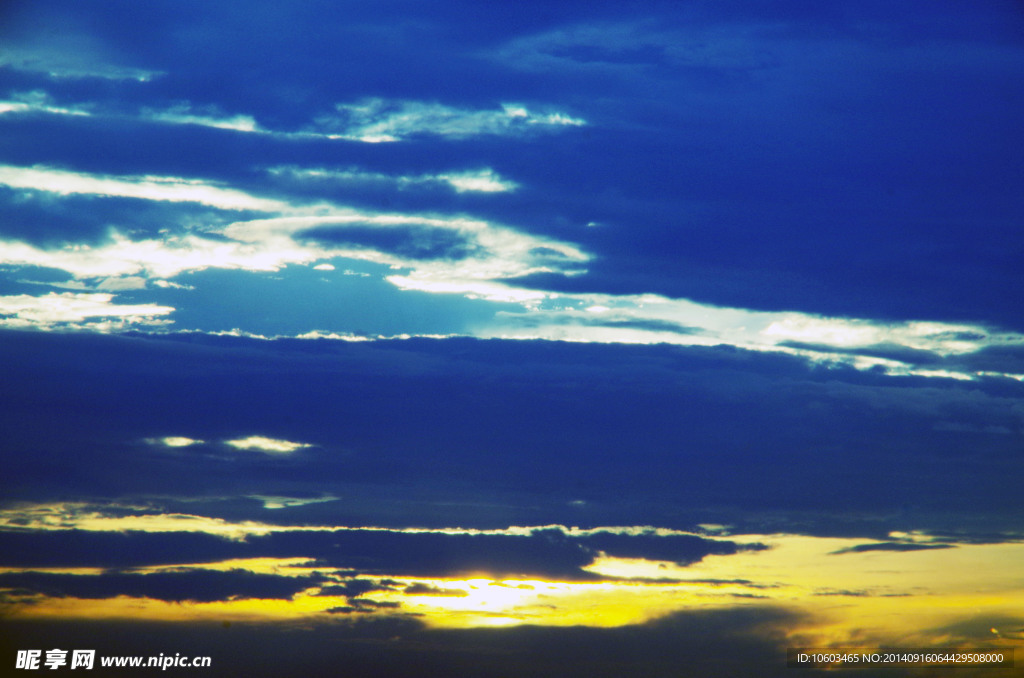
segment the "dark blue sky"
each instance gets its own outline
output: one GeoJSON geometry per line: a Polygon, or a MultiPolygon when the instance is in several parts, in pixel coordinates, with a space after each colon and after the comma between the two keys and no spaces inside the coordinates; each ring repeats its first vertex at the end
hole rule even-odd
{"type": "MultiPolygon", "coordinates": [[[[900,596],[956,594],[935,572],[984,573],[1008,602],[1024,510],[1019,489],[1024,453],[1024,6],[1017,2],[372,2],[42,2],[4,2],[0,16],[0,452],[0,603],[28,624],[62,619],[67,637],[81,638],[74,622],[125,600],[146,601],[140,624],[247,614],[325,625],[301,642],[315,645],[332,632],[364,640],[395,629],[413,642],[392,659],[361,655],[367,669],[414,676],[419,642],[437,648],[443,664],[505,675],[478,654],[462,659],[452,643],[484,654],[487,635],[445,636],[444,627],[537,623],[539,636],[515,666],[547,666],[544,645],[651,643],[633,668],[669,674],[671,637],[697,624],[736,625],[743,661],[762,662],[797,632],[823,643],[850,641],[874,619],[900,617],[900,596]],[[478,602],[475,575],[540,587],[535,601],[478,602]],[[633,583],[638,603],[601,599],[583,613],[570,588],[633,583]],[[547,636],[553,623],[628,627],[640,635],[547,636]],[[859,599],[832,637],[816,600],[859,599]],[[644,596],[685,581],[704,590],[644,596]],[[900,583],[854,573],[902,572],[900,583]]],[[[978,617],[916,618],[920,641],[982,642],[993,627],[1024,628],[1018,611],[977,605],[978,617]]],[[[235,640],[222,648],[242,667],[235,640]]],[[[692,667],[708,659],[686,648],[692,667]]]]}

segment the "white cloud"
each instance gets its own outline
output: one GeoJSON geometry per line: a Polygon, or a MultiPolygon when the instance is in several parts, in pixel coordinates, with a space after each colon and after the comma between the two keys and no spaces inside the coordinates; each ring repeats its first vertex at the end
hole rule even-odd
{"type": "Polygon", "coordinates": [[[785,314],[764,329],[763,334],[776,340],[826,344],[837,347],[860,347],[894,345],[933,352],[943,356],[955,355],[975,352],[999,337],[1013,341],[1008,335],[994,335],[978,326],[929,322],[880,323],[862,319],[829,318],[796,314],[785,314]]]}
{"type": "Polygon", "coordinates": [[[334,332],[326,332],[322,330],[312,330],[295,336],[296,339],[333,339],[337,341],[349,341],[353,342],[372,341],[381,337],[369,337],[365,335],[334,332]]]}
{"type": "Polygon", "coordinates": [[[100,117],[113,120],[133,119],[152,123],[182,125],[193,125],[251,133],[255,133],[285,137],[296,136],[295,133],[269,131],[260,127],[251,115],[239,114],[230,115],[215,106],[196,106],[188,102],[183,102],[166,109],[142,108],[136,111],[127,111],[98,103],[80,104],[72,107],[56,106],[51,95],[41,89],[28,92],[13,93],[9,101],[0,101],[0,114],[45,113],[60,115],[100,117]]]}
{"type": "MultiPolygon", "coordinates": [[[[962,379],[972,379],[982,375],[953,368],[924,368],[893,358],[878,357],[873,351],[901,349],[928,351],[945,357],[969,354],[993,346],[1024,346],[1024,334],[994,331],[973,325],[930,322],[887,323],[868,319],[832,318],[793,312],[767,312],[719,307],[654,295],[542,294],[522,312],[498,311],[493,322],[476,328],[474,335],[489,338],[511,338],[610,343],[665,343],[681,345],[731,345],[750,350],[784,352],[821,362],[846,364],[859,369],[882,368],[886,373],[962,379]],[[807,344],[804,348],[792,347],[791,343],[807,344]]],[[[506,299],[514,299],[517,289],[510,288],[506,299]]],[[[450,291],[425,286],[425,291],[450,291]]],[[[482,298],[505,299],[479,294],[482,298]]]]}
{"type": "Polygon", "coordinates": [[[225,441],[225,444],[241,450],[253,450],[271,454],[289,454],[300,449],[312,447],[312,445],[307,443],[301,443],[278,439],[274,439],[261,436],[250,436],[246,438],[225,441]]]}
{"type": "Polygon", "coordinates": [[[335,501],[339,497],[328,496],[317,498],[299,498],[280,496],[256,495],[251,495],[249,497],[262,501],[264,509],[279,509],[335,501]]]}
{"type": "Polygon", "coordinates": [[[181,436],[169,436],[167,437],[146,439],[146,442],[153,445],[160,445],[173,448],[180,448],[204,443],[204,441],[181,436]]]}
{"type": "Polygon", "coordinates": [[[584,125],[586,121],[558,112],[536,113],[519,104],[503,104],[499,110],[473,110],[452,108],[438,103],[410,101],[398,101],[370,98],[351,104],[337,104],[337,114],[318,118],[313,132],[333,137],[373,143],[398,141],[407,137],[424,134],[458,139],[482,135],[518,135],[540,129],[584,125]]]}
{"type": "Polygon", "coordinates": [[[521,289],[501,283],[490,282],[481,280],[449,279],[434,279],[422,277],[402,276],[395,275],[385,278],[391,283],[404,290],[414,290],[433,293],[459,294],[472,299],[482,299],[496,302],[517,303],[532,307],[552,294],[542,291],[521,289]]]}
{"type": "Polygon", "coordinates": [[[168,289],[178,289],[191,290],[196,289],[191,285],[187,285],[159,279],[152,281],[155,286],[168,289]]]}
{"type": "MultiPolygon", "coordinates": [[[[510,228],[481,221],[458,218],[449,219],[350,213],[332,216],[291,216],[231,223],[217,234],[227,238],[214,239],[193,234],[135,241],[115,232],[101,245],[67,245],[50,250],[21,242],[0,242],[0,264],[59,268],[78,279],[56,285],[83,291],[89,288],[83,280],[102,290],[144,289],[148,279],[160,287],[181,286],[164,280],[182,273],[210,268],[273,272],[291,264],[308,264],[338,257],[367,261],[407,271],[386,278],[399,288],[534,305],[546,293],[521,289],[494,281],[543,272],[567,272],[586,261],[587,255],[571,245],[524,234],[510,228]],[[418,259],[393,251],[353,245],[296,238],[298,233],[319,227],[330,228],[332,233],[344,235],[344,228],[411,229],[410,239],[432,231],[463,245],[465,257],[418,259]]],[[[80,313],[119,313],[140,322],[150,312],[170,313],[171,307],[112,305],[111,295],[79,294],[73,307],[80,313]]],[[[31,309],[52,306],[56,301],[24,295],[17,324],[48,323],[50,316],[31,309]]],[[[69,312],[65,307],[60,317],[67,321],[69,312]]],[[[345,275],[367,275],[345,269],[345,275]]],[[[319,271],[333,265],[320,262],[319,271]]],[[[67,306],[71,297],[65,294],[63,304],[67,306]]]]}
{"type": "Polygon", "coordinates": [[[149,109],[142,109],[140,117],[151,121],[175,124],[190,124],[246,132],[265,132],[257,124],[252,116],[239,114],[230,116],[215,108],[196,108],[188,103],[181,103],[171,108],[163,110],[149,109]]]}
{"type": "Polygon", "coordinates": [[[39,112],[62,115],[85,116],[91,115],[88,111],[76,108],[67,108],[54,105],[51,97],[45,92],[38,90],[34,90],[30,92],[14,93],[11,101],[0,101],[0,115],[14,113],[14,114],[39,112]]]}
{"type": "Polygon", "coordinates": [[[504,179],[491,169],[486,169],[473,172],[454,173],[437,175],[437,178],[448,183],[458,192],[485,192],[489,193],[513,191],[519,186],[513,182],[504,179]]]}
{"type": "Polygon", "coordinates": [[[238,190],[222,187],[200,180],[171,177],[147,176],[112,176],[87,174],[42,166],[24,167],[0,165],[0,184],[16,188],[43,191],[62,195],[77,194],[124,197],[158,201],[193,202],[228,210],[250,210],[275,212],[287,209],[289,205],[281,201],[259,198],[238,190]]]}
{"type": "MultiPolygon", "coordinates": [[[[132,197],[147,200],[197,202],[226,209],[250,209],[273,212],[281,216],[233,223],[224,227],[136,241],[112,229],[106,242],[98,245],[72,244],[47,249],[21,241],[0,241],[0,264],[47,267],[66,271],[79,280],[58,285],[86,289],[80,280],[102,278],[96,285],[105,290],[142,289],[147,279],[168,279],[183,272],[212,268],[273,271],[290,264],[305,264],[335,257],[346,257],[410,270],[404,277],[424,288],[447,284],[455,285],[548,272],[570,273],[589,257],[573,245],[526,234],[507,226],[464,218],[422,217],[413,215],[366,213],[324,205],[298,207],[199,180],[173,177],[95,175],[43,167],[0,166],[0,184],[62,195],[73,194],[132,197]],[[417,238],[451,240],[458,256],[418,257],[415,242],[409,247],[380,248],[369,242],[345,243],[294,237],[301,231],[321,227],[339,231],[348,227],[405,230],[399,237],[417,238]]],[[[451,182],[465,190],[495,190],[511,187],[490,169],[428,178],[451,182]]]]}
{"type": "Polygon", "coordinates": [[[122,329],[132,324],[155,325],[168,323],[157,318],[173,311],[172,307],[149,304],[113,304],[113,294],[63,293],[50,293],[42,296],[20,295],[0,296],[0,326],[11,327],[34,327],[48,329],[59,327],[79,328],[84,327],[100,330],[122,329]]]}
{"type": "Polygon", "coordinates": [[[319,531],[326,528],[301,526],[285,527],[265,524],[254,521],[231,522],[223,519],[182,513],[153,513],[145,506],[111,505],[98,506],[75,502],[22,506],[0,511],[0,527],[20,527],[41,530],[62,530],[73,529],[89,531],[142,532],[158,533],[167,532],[202,532],[230,539],[242,540],[251,535],[262,535],[280,531],[293,530],[319,531]],[[136,515],[124,515],[124,509],[135,511],[136,515]]]}
{"type": "Polygon", "coordinates": [[[194,235],[169,236],[161,240],[154,239],[134,241],[114,231],[107,243],[95,246],[81,245],[68,245],[55,249],[45,249],[17,241],[0,241],[0,264],[40,266],[64,270],[78,278],[110,278],[143,274],[150,277],[169,278],[183,272],[214,268],[241,269],[259,271],[274,271],[289,263],[304,263],[321,257],[318,252],[292,244],[276,249],[272,246],[282,242],[260,244],[213,240],[194,235]]]}
{"type": "Polygon", "coordinates": [[[327,339],[351,342],[364,342],[373,341],[374,338],[362,335],[347,333],[328,332],[319,330],[313,330],[308,332],[296,335],[295,338],[302,339],[327,339]]]}
{"type": "Polygon", "coordinates": [[[329,181],[341,183],[362,184],[370,183],[394,186],[400,190],[412,186],[445,185],[459,193],[468,192],[483,192],[490,193],[515,191],[519,184],[502,177],[491,168],[436,174],[424,174],[412,176],[394,176],[381,173],[362,171],[355,167],[342,170],[319,168],[303,168],[283,166],[267,170],[273,175],[286,176],[294,179],[310,181],[329,181]]]}
{"type": "MultiPolygon", "coordinates": [[[[195,232],[136,240],[112,230],[105,243],[69,245],[48,249],[17,241],[0,241],[0,264],[54,268],[70,273],[76,280],[46,284],[73,292],[35,297],[23,295],[0,298],[0,325],[20,327],[89,327],[95,329],[118,329],[135,324],[161,324],[173,308],[148,304],[115,304],[113,295],[89,292],[145,289],[148,283],[162,287],[187,287],[165,280],[185,272],[214,268],[274,272],[290,264],[312,265],[319,270],[331,270],[328,260],[347,258],[388,266],[395,272],[385,278],[400,289],[461,296],[523,306],[523,312],[501,311],[471,331],[475,336],[605,342],[705,345],[727,344],[749,349],[781,351],[821,361],[843,362],[861,369],[879,367],[889,372],[949,377],[977,376],[935,366],[927,372],[892,357],[878,357],[878,351],[902,347],[948,357],[972,353],[988,346],[1024,346],[1024,335],[964,324],[929,322],[884,323],[869,319],[831,318],[795,312],[761,312],[712,306],[654,295],[559,294],[515,286],[514,279],[539,273],[580,274],[591,257],[573,244],[525,233],[508,226],[470,218],[364,212],[327,205],[299,207],[196,180],[167,177],[117,177],[90,175],[41,167],[23,168],[0,165],[0,184],[49,192],[131,196],[153,200],[192,200],[231,209],[262,208],[275,215],[195,232]],[[416,240],[450,246],[453,255],[417,256],[416,240]],[[375,244],[374,230],[386,235],[389,246],[375,244]]],[[[489,169],[457,174],[424,175],[409,181],[465,181],[467,190],[485,190],[489,182],[505,182],[489,169]]],[[[357,171],[271,169],[339,180],[361,177],[357,171]]]]}
{"type": "MultiPolygon", "coordinates": [[[[55,530],[170,532],[204,532],[234,539],[242,539],[248,536],[297,531],[362,532],[405,534],[486,535],[528,536],[557,530],[568,536],[579,537],[603,533],[637,536],[654,536],[661,537],[690,535],[706,537],[717,535],[644,525],[634,526],[598,526],[590,528],[567,527],[560,524],[530,525],[512,525],[506,528],[418,527],[395,528],[370,526],[269,524],[256,521],[232,521],[198,515],[178,513],[155,513],[151,505],[133,505],[113,502],[101,505],[78,502],[62,502],[49,504],[21,504],[0,509],[0,528],[55,530]]],[[[334,501],[337,497],[329,495],[314,500],[262,495],[249,495],[264,502],[266,508],[334,501]],[[266,506],[267,502],[282,505],[266,506]]]]}
{"type": "Polygon", "coordinates": [[[542,272],[562,272],[586,261],[589,257],[573,245],[519,232],[509,227],[465,218],[446,218],[348,212],[327,216],[290,216],[233,223],[223,229],[223,234],[237,241],[280,256],[290,251],[294,253],[293,261],[343,257],[412,269],[407,279],[430,283],[481,281],[522,276],[542,272]],[[391,251],[341,244],[333,245],[298,243],[293,239],[296,234],[316,228],[329,228],[342,237],[347,227],[364,228],[368,226],[382,230],[410,228],[432,231],[461,239],[468,245],[466,256],[453,261],[445,258],[422,260],[391,251]]]}

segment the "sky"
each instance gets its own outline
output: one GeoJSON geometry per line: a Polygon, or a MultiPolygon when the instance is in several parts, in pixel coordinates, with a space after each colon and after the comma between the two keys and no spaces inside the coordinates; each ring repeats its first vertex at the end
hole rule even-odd
{"type": "MultiPolygon", "coordinates": [[[[13,667],[19,650],[96,649],[99,655],[210,655],[217,675],[788,676],[786,648],[1015,648],[1024,663],[1024,189],[1024,5],[1011,0],[875,2],[720,0],[609,2],[163,2],[36,0],[0,4],[0,663],[13,667]]],[[[860,669],[859,675],[924,676],[933,668],[860,669]]],[[[957,675],[1014,676],[1013,669],[960,669],[957,675]]]]}

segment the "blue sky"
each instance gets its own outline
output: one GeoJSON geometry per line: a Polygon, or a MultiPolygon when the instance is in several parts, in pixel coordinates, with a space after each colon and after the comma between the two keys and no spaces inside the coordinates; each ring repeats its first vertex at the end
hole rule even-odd
{"type": "MultiPolygon", "coordinates": [[[[631,643],[635,630],[660,649],[635,667],[651,671],[683,628],[738,625],[742,660],[768,676],[782,637],[818,642],[1020,643],[1019,587],[1009,564],[1019,558],[1024,434],[1024,155],[1024,12],[1017,2],[795,2],[477,3],[459,2],[147,3],[7,2],[0,12],[0,325],[4,479],[0,490],[0,598],[27,643],[40,622],[80,639],[78,622],[217,623],[224,619],[312,628],[306,644],[397,629],[412,643],[396,654],[395,674],[424,642],[458,665],[451,643],[486,644],[478,626],[527,627],[547,640],[562,623],[589,629],[578,643],[631,643]],[[939,572],[983,575],[975,600],[939,572]],[[943,601],[929,617],[915,607],[923,595],[943,601]],[[839,596],[850,608],[845,614],[819,604],[839,596]]],[[[523,651],[516,666],[545,667],[546,655],[523,651]]],[[[235,644],[224,640],[222,661],[244,661],[235,644]]],[[[393,660],[368,654],[367,671],[393,660]]]]}

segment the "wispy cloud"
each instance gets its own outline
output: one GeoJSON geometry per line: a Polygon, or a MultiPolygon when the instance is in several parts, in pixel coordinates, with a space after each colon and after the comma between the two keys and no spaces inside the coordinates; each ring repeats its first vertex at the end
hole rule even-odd
{"type": "MultiPolygon", "coordinates": [[[[102,245],[68,245],[49,249],[14,240],[0,241],[0,263],[39,266],[62,269],[79,278],[144,275],[168,278],[181,272],[211,267],[271,271],[290,263],[302,263],[339,256],[413,269],[411,278],[432,279],[486,280],[568,270],[588,258],[580,249],[568,243],[524,233],[512,227],[461,217],[447,218],[365,212],[322,204],[310,207],[292,205],[201,180],[172,177],[103,176],[43,167],[0,166],[0,184],[51,193],[127,197],[156,201],[194,202],[228,210],[254,210],[286,215],[209,227],[202,233],[168,234],[160,239],[133,239],[114,230],[102,245]],[[424,261],[424,239],[455,239],[463,242],[457,261],[434,257],[424,261]]],[[[443,180],[462,185],[465,190],[497,190],[499,179],[490,172],[446,175],[443,180]]]]}
{"type": "Polygon", "coordinates": [[[321,256],[317,252],[296,245],[284,250],[275,251],[230,241],[216,240],[195,235],[169,236],[163,239],[132,240],[114,231],[107,243],[95,246],[69,245],[52,249],[43,248],[16,241],[0,242],[0,261],[10,265],[41,266],[65,271],[78,278],[106,278],[144,274],[148,277],[169,278],[184,272],[213,268],[220,268],[268,271],[276,270],[288,263],[303,263],[321,256]]]}
{"type": "Polygon", "coordinates": [[[0,48],[0,65],[24,72],[45,74],[53,78],[66,79],[94,78],[108,80],[132,80],[144,83],[162,74],[158,71],[115,65],[101,58],[97,53],[100,48],[84,35],[63,35],[60,46],[51,45],[11,46],[0,48]]]}
{"type": "MultiPolygon", "coordinates": [[[[150,176],[98,175],[44,167],[0,166],[0,185],[52,194],[131,198],[156,202],[197,203],[225,210],[257,210],[280,216],[164,232],[158,237],[140,237],[112,227],[101,243],[73,243],[45,246],[14,239],[0,240],[0,264],[61,270],[76,278],[71,281],[53,281],[52,286],[81,292],[143,290],[149,282],[164,289],[182,285],[166,280],[182,273],[212,268],[274,272],[290,264],[329,266],[326,260],[340,256],[405,270],[391,282],[404,289],[478,292],[481,285],[491,288],[483,298],[509,297],[493,293],[504,285],[494,281],[539,273],[571,273],[587,260],[587,255],[572,244],[528,234],[509,226],[468,218],[374,213],[323,204],[304,206],[255,196],[234,188],[196,179],[150,176]]],[[[512,187],[489,170],[414,179],[422,182],[447,183],[459,190],[504,190],[512,187]]],[[[111,305],[112,297],[61,297],[35,302],[36,307],[54,308],[57,298],[82,312],[96,312],[84,303],[111,305]]],[[[7,301],[10,308],[17,304],[20,325],[45,322],[24,296],[7,301]]],[[[154,307],[114,307],[123,316],[143,316],[154,307]]],[[[514,298],[536,298],[536,292],[516,292],[514,298]]],[[[174,310],[161,305],[159,312],[174,310]]]]}
{"type": "Polygon", "coordinates": [[[166,109],[143,108],[138,116],[145,120],[175,124],[189,124],[245,132],[265,132],[257,124],[252,116],[243,114],[229,115],[224,113],[216,107],[196,107],[188,103],[181,103],[166,109]]]}
{"type": "Polygon", "coordinates": [[[49,192],[61,195],[77,194],[124,197],[158,201],[183,202],[193,202],[228,210],[280,211],[288,207],[287,203],[275,200],[259,198],[238,190],[218,186],[202,180],[162,176],[113,176],[82,173],[42,166],[22,167],[0,164],[0,184],[15,188],[49,192]]]}
{"type": "Polygon", "coordinates": [[[314,504],[336,501],[339,497],[329,495],[324,497],[296,497],[280,496],[258,495],[251,495],[252,498],[257,499],[263,502],[263,508],[272,510],[289,508],[314,504]]]}
{"type": "Polygon", "coordinates": [[[479,192],[492,193],[513,191],[519,186],[515,183],[504,179],[491,169],[472,172],[452,173],[437,175],[437,179],[448,183],[458,192],[479,192]]]}
{"type": "Polygon", "coordinates": [[[0,101],[0,114],[46,113],[59,115],[88,116],[92,114],[83,108],[69,108],[57,105],[46,92],[39,90],[34,90],[29,92],[14,93],[11,100],[5,101],[0,101]]]}
{"type": "Polygon", "coordinates": [[[411,187],[444,186],[459,193],[473,192],[492,193],[512,192],[518,188],[518,184],[501,176],[491,168],[434,174],[423,174],[411,176],[396,176],[362,170],[354,167],[345,169],[305,168],[290,166],[270,168],[270,174],[308,182],[328,182],[353,185],[378,184],[384,186],[392,186],[400,190],[411,187]]]}
{"type": "MultiPolygon", "coordinates": [[[[773,312],[715,306],[655,295],[622,295],[549,293],[543,296],[535,291],[534,303],[525,312],[497,311],[495,324],[477,328],[477,335],[494,338],[538,338],[554,340],[608,343],[666,343],[682,345],[731,345],[747,349],[778,351],[802,356],[814,361],[844,364],[860,369],[880,369],[888,373],[966,379],[982,375],[956,365],[938,366],[939,359],[966,355],[990,348],[1024,346],[1024,335],[1015,332],[996,331],[975,324],[930,322],[891,322],[860,318],[829,317],[793,312],[773,312]],[[931,356],[937,364],[920,365],[914,363],[912,352],[920,352],[920,357],[931,356]]],[[[472,293],[471,289],[434,289],[430,291],[472,293]]],[[[502,296],[506,299],[515,297],[517,290],[509,289],[502,296]]],[[[395,284],[412,284],[392,276],[395,284]]]]}
{"type": "Polygon", "coordinates": [[[274,272],[290,264],[317,264],[320,270],[332,270],[325,260],[336,258],[359,260],[405,269],[384,279],[401,289],[523,305],[523,311],[497,310],[493,322],[479,322],[470,332],[476,336],[494,338],[533,338],[608,343],[670,343],[684,345],[728,344],[748,349],[776,351],[897,374],[975,379],[979,374],[955,365],[939,365],[942,359],[969,355],[987,348],[1024,346],[1024,335],[969,324],[913,321],[896,323],[862,318],[825,317],[809,314],[726,308],[660,296],[557,293],[514,285],[514,279],[537,273],[579,274],[589,255],[571,244],[530,235],[512,228],[480,220],[369,213],[336,209],[334,214],[284,216],[236,222],[209,231],[136,241],[114,232],[106,243],[91,246],[69,245],[49,249],[16,241],[0,241],[0,261],[9,265],[38,266],[66,271],[77,280],[53,284],[79,293],[5,297],[6,325],[25,326],[84,322],[86,318],[117,317],[119,323],[155,323],[174,308],[149,304],[117,304],[108,292],[144,289],[148,281],[163,287],[179,284],[165,281],[184,272],[213,268],[274,272]],[[933,364],[915,364],[913,351],[920,359],[931,355],[933,364]]]}
{"type": "Polygon", "coordinates": [[[567,126],[581,126],[586,124],[585,120],[559,112],[532,113],[526,106],[518,104],[504,104],[498,109],[485,110],[460,109],[433,102],[390,100],[371,98],[348,104],[337,104],[335,114],[320,116],[311,131],[341,138],[373,143],[398,141],[420,135],[435,136],[454,139],[461,139],[483,135],[519,135],[544,130],[550,131],[567,126]]]}
{"type": "Polygon", "coordinates": [[[195,105],[189,102],[181,102],[165,108],[151,107],[134,108],[121,106],[114,106],[101,100],[57,106],[51,94],[41,89],[12,93],[10,100],[0,102],[0,115],[38,113],[72,116],[93,117],[112,122],[127,121],[176,125],[191,125],[242,132],[286,137],[307,135],[297,135],[287,132],[275,132],[260,127],[253,116],[248,114],[228,114],[215,105],[195,105]]]}

